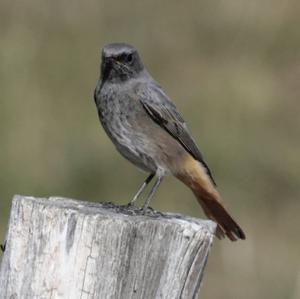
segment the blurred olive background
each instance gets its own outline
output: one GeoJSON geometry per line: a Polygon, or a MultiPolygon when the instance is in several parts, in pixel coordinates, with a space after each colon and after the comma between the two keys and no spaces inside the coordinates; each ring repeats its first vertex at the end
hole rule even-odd
{"type": "MultiPolygon", "coordinates": [[[[299,1],[257,1],[145,1],[13,1],[0,2],[0,190],[0,238],[4,240],[12,196],[16,194],[43,196],[58,195],[92,201],[114,201],[120,203],[128,202],[146,177],[118,154],[100,126],[93,99],[93,90],[99,75],[100,50],[106,43],[120,41],[131,43],[137,47],[149,71],[162,85],[181,111],[213,172],[221,192],[232,213],[247,233],[247,240],[243,242],[215,241],[206,270],[201,298],[273,298],[300,298],[300,154],[300,134],[300,8],[299,1]]],[[[166,178],[152,205],[156,209],[203,217],[201,209],[188,189],[173,178],[166,178]]]]}

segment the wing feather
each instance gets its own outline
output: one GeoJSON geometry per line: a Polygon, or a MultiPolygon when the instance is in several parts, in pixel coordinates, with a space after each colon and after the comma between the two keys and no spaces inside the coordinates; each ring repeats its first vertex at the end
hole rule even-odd
{"type": "Polygon", "coordinates": [[[180,143],[191,155],[203,165],[207,173],[214,185],[216,184],[211,172],[194,140],[189,132],[185,122],[177,110],[174,104],[157,84],[151,84],[150,86],[139,88],[138,91],[139,100],[150,117],[180,143]]]}

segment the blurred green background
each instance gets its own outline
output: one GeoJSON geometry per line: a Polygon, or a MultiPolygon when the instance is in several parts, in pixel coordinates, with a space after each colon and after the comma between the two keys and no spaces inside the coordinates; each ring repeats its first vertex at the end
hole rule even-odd
{"type": "MultiPolygon", "coordinates": [[[[126,204],[146,177],[118,154],[100,126],[93,99],[93,90],[99,75],[100,49],[106,43],[120,41],[131,43],[137,47],[149,71],[162,85],[181,111],[213,172],[221,192],[232,213],[247,233],[247,241],[234,243],[215,240],[206,270],[201,298],[244,298],[300,298],[300,134],[300,2],[295,0],[213,1],[83,1],[11,1],[0,1],[0,141],[0,240],[4,239],[12,196],[18,194],[41,196],[57,195],[93,201],[113,201],[126,204]]],[[[177,212],[203,218],[201,209],[188,189],[173,178],[166,178],[152,205],[159,210],[177,212]]]]}

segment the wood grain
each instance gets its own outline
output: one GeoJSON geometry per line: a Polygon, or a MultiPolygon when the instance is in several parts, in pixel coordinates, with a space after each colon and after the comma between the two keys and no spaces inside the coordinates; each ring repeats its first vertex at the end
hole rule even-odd
{"type": "Polygon", "coordinates": [[[23,298],[49,299],[58,298],[74,299],[137,298],[149,299],[156,298],[196,298],[199,292],[204,269],[216,227],[214,222],[168,213],[163,214],[150,209],[143,215],[136,207],[120,206],[109,203],[92,203],[54,197],[48,199],[19,196],[13,198],[6,249],[2,259],[0,271],[0,298],[16,299],[23,298]]]}

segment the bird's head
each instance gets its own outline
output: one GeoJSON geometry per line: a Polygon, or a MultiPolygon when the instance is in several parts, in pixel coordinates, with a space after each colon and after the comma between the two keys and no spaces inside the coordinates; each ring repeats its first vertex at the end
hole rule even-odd
{"type": "Polygon", "coordinates": [[[116,82],[125,81],[132,78],[136,77],[142,70],[143,72],[144,67],[136,49],[128,44],[120,43],[107,44],[102,50],[101,76],[102,81],[107,81],[116,82]]]}

